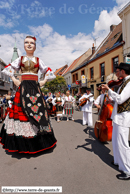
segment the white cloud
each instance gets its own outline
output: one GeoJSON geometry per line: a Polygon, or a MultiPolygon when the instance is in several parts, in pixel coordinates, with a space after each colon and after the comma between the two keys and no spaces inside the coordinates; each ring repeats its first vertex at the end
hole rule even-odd
{"type": "MultiPolygon", "coordinates": [[[[44,26],[33,27],[29,26],[30,34],[36,36],[37,40],[35,55],[42,59],[47,66],[51,67],[54,71],[67,63],[69,63],[69,64],[75,59],[81,55],[89,49],[92,45],[92,39],[90,35],[86,35],[82,33],[78,33],[78,34],[74,36],[66,37],[65,35],[61,35],[53,30],[52,27],[47,24],[42,25],[44,26]]],[[[23,43],[26,36],[27,35],[22,33],[20,34],[19,32],[15,31],[15,33],[11,35],[7,34],[3,35],[0,35],[1,42],[1,46],[0,51],[2,58],[6,63],[10,63],[13,53],[13,48],[15,43],[15,39],[16,37],[16,42],[18,49],[19,56],[24,55],[25,55],[24,47],[23,43]]]]}
{"type": "MultiPolygon", "coordinates": [[[[69,64],[85,52],[90,48],[92,47],[92,43],[94,42],[93,37],[98,39],[96,41],[96,46],[98,46],[105,37],[106,37],[110,30],[110,25],[115,24],[119,24],[121,20],[120,19],[117,14],[117,13],[122,7],[126,1],[122,1],[117,0],[117,6],[115,6],[109,13],[107,10],[103,10],[100,14],[99,18],[95,21],[94,30],[91,34],[86,35],[86,34],[80,32],[76,35],[74,36],[70,35],[69,37],[64,36],[66,35],[61,35],[57,32],[55,32],[51,26],[47,24],[45,24],[42,26],[29,26],[29,34],[37,37],[37,47],[35,52],[35,56],[37,56],[44,61],[46,65],[50,66],[53,70],[59,68],[67,63],[69,64]]],[[[25,36],[28,34],[20,33],[18,31],[14,31],[14,34],[10,35],[9,34],[1,35],[0,36],[1,43],[0,51],[2,58],[6,63],[10,62],[11,59],[13,54],[13,49],[15,41],[15,36],[18,49],[19,56],[24,55],[25,55],[24,46],[23,44],[25,36]]],[[[7,23],[7,19],[3,16],[2,17],[0,23],[4,23],[2,24],[5,25],[5,20],[7,23]]],[[[38,1],[33,2],[38,5],[38,1]]],[[[11,25],[8,20],[8,25],[10,24],[11,25]]],[[[34,4],[31,5],[34,6],[34,4]]]]}
{"type": "Polygon", "coordinates": [[[90,35],[86,35],[82,33],[78,33],[78,34],[74,36],[66,37],[65,35],[61,35],[58,33],[53,31],[53,30],[49,25],[45,24],[46,25],[40,26],[35,30],[34,28],[30,28],[34,33],[38,38],[37,42],[37,46],[36,55],[40,57],[44,62],[54,70],[66,64],[67,61],[70,65],[70,62],[77,58],[85,52],[91,47],[92,47],[92,39],[90,35]],[[38,31],[36,30],[39,29],[38,31]],[[43,46],[44,44],[44,48],[43,46]]]}
{"type": "Polygon", "coordinates": [[[10,8],[13,4],[14,4],[15,0],[3,0],[1,1],[0,2],[0,9],[10,8]]]}
{"type": "Polygon", "coordinates": [[[0,1],[0,10],[3,10],[4,14],[0,14],[0,26],[3,26],[5,28],[11,28],[19,24],[18,21],[18,20],[21,16],[18,14],[17,13],[18,9],[17,11],[17,6],[15,6],[15,0],[2,0],[4,1],[0,1]]]}
{"type": "Polygon", "coordinates": [[[52,31],[53,33],[53,28],[47,24],[42,25],[44,26],[32,27],[34,26],[29,26],[29,28],[33,35],[37,36],[41,39],[45,39],[49,36],[51,36],[52,31]]]}
{"type": "Polygon", "coordinates": [[[41,6],[41,3],[37,1],[35,1],[31,3],[31,6],[41,6]]]}
{"type": "Polygon", "coordinates": [[[100,14],[99,19],[95,21],[94,29],[93,34],[93,35],[95,38],[100,37],[100,41],[102,38],[102,40],[106,37],[110,30],[110,26],[113,24],[116,25],[120,23],[121,21],[121,20],[117,14],[117,13],[119,10],[119,8],[118,7],[114,7],[113,10],[108,13],[107,10],[103,10],[100,14]]]}
{"type": "Polygon", "coordinates": [[[103,39],[107,36],[110,30],[110,27],[112,24],[117,25],[121,22],[121,20],[118,15],[117,13],[121,10],[121,8],[125,6],[129,1],[130,0],[116,0],[117,6],[113,7],[113,9],[109,12],[106,10],[101,11],[100,15],[99,16],[98,20],[95,20],[94,28],[94,32],[93,30],[92,34],[95,38],[99,38],[97,40],[97,45],[99,45],[103,39]]]}
{"type": "Polygon", "coordinates": [[[13,55],[13,50],[15,43],[15,39],[16,37],[17,46],[19,55],[21,56],[24,51],[23,45],[23,41],[24,39],[22,34],[18,34],[17,33],[10,35],[11,34],[6,34],[0,35],[0,41],[1,39],[0,43],[1,47],[0,48],[0,59],[1,57],[3,61],[7,64],[11,62],[11,59],[13,55]]]}
{"type": "Polygon", "coordinates": [[[11,28],[15,25],[14,24],[10,19],[6,18],[6,16],[2,14],[0,14],[0,26],[3,26],[5,28],[11,28]]]}
{"type": "Polygon", "coordinates": [[[1,1],[0,4],[0,9],[9,8],[9,6],[10,6],[8,2],[5,2],[1,1]]]}
{"type": "Polygon", "coordinates": [[[27,8],[27,12],[29,17],[33,18],[37,18],[46,17],[49,13],[49,12],[45,10],[45,9],[39,1],[35,1],[31,3],[30,7],[27,8]]]}
{"type": "Polygon", "coordinates": [[[121,7],[125,5],[130,1],[128,0],[116,0],[116,4],[117,2],[118,6],[122,6],[121,7]]]}

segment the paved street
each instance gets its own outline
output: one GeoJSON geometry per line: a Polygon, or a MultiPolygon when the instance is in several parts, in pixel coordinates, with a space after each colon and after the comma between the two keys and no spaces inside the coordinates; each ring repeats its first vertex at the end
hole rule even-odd
{"type": "MultiPolygon", "coordinates": [[[[82,126],[82,112],[75,111],[74,115],[75,121],[71,121],[67,122],[65,118],[58,124],[53,117],[51,120],[54,128],[54,132],[58,142],[56,146],[53,150],[46,151],[35,155],[30,155],[14,153],[9,153],[3,150],[0,144],[0,185],[3,186],[62,186],[63,194],[130,194],[130,181],[122,181],[117,179],[116,175],[120,173],[117,168],[111,165],[111,161],[113,160],[112,146],[111,142],[104,144],[95,139],[93,128],[87,128],[87,126],[82,126]]],[[[97,114],[93,114],[94,122],[97,118],[97,114]]]]}

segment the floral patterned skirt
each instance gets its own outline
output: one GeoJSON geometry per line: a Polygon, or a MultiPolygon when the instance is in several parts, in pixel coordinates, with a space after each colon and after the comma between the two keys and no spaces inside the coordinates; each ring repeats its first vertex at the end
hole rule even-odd
{"type": "Polygon", "coordinates": [[[17,91],[14,99],[13,104],[8,113],[6,117],[0,133],[0,142],[3,146],[4,149],[10,151],[8,152],[13,152],[26,153],[33,154],[50,148],[54,147],[57,141],[54,135],[52,125],[49,117],[47,111],[47,106],[40,89],[39,84],[37,81],[27,80],[23,80],[17,91]]]}

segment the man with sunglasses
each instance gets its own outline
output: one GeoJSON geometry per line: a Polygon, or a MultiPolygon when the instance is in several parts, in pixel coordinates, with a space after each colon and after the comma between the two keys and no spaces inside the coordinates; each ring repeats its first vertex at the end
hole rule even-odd
{"type": "Polygon", "coordinates": [[[112,143],[113,149],[114,161],[112,161],[112,164],[118,166],[120,171],[122,171],[122,173],[118,175],[117,176],[118,179],[123,180],[129,180],[130,178],[130,149],[128,141],[129,136],[130,118],[130,65],[126,63],[120,63],[120,65],[116,67],[116,74],[118,78],[121,77],[123,78],[123,81],[118,90],[117,93],[113,91],[106,85],[102,84],[102,88],[103,86],[108,92],[109,96],[111,96],[115,102],[112,114],[113,126],[112,143]]]}

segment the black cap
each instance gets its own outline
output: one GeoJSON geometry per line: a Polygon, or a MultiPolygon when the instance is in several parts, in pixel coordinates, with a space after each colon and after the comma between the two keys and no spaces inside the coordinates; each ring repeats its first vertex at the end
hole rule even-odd
{"type": "Polygon", "coordinates": [[[118,69],[116,68],[121,69],[128,71],[130,71],[130,64],[121,62],[118,67],[117,65],[115,68],[118,69]]]}

